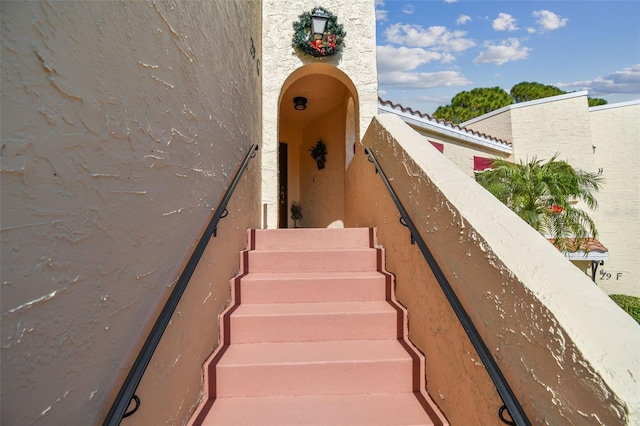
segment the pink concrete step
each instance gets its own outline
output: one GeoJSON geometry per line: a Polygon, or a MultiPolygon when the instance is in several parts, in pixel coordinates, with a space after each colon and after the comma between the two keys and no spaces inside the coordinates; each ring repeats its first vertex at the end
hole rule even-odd
{"type": "Polygon", "coordinates": [[[381,300],[385,300],[387,291],[385,276],[376,271],[363,271],[357,272],[344,271],[319,273],[315,272],[281,273],[250,273],[241,279],[241,302],[250,304],[261,303],[291,303],[343,301],[347,302],[381,300]]]}
{"type": "Polygon", "coordinates": [[[309,250],[342,249],[372,247],[372,230],[368,228],[300,228],[298,229],[277,229],[255,230],[254,239],[254,248],[257,250],[293,250],[300,249],[309,250]]]}
{"type": "Polygon", "coordinates": [[[241,272],[232,281],[232,304],[223,312],[220,332],[223,344],[214,351],[205,364],[204,398],[189,424],[202,425],[447,425],[446,421],[424,389],[424,359],[406,340],[407,327],[406,312],[394,301],[392,276],[384,271],[382,251],[376,248],[374,229],[289,229],[249,231],[249,248],[241,254],[241,272]]]}
{"type": "Polygon", "coordinates": [[[334,340],[379,340],[397,337],[397,312],[387,301],[369,301],[364,302],[287,303],[283,304],[241,304],[231,317],[231,343],[289,342],[329,341],[334,340]]]}
{"type": "Polygon", "coordinates": [[[248,397],[282,395],[315,395],[406,392],[412,390],[413,367],[412,358],[397,340],[375,340],[371,341],[353,341],[241,344],[230,345],[216,366],[216,397],[248,397]]]}
{"type": "Polygon", "coordinates": [[[430,425],[439,424],[432,421],[420,404],[414,393],[388,393],[384,394],[327,395],[218,398],[210,409],[211,415],[201,424],[205,426],[232,425],[257,426],[294,426],[327,425],[335,426],[372,425],[402,426],[409,425],[430,425]]]}
{"type": "Polygon", "coordinates": [[[369,248],[353,248],[351,249],[317,250],[306,250],[298,249],[261,251],[257,250],[248,252],[249,273],[260,272],[306,272],[375,271],[377,267],[377,253],[375,249],[369,248]]]}

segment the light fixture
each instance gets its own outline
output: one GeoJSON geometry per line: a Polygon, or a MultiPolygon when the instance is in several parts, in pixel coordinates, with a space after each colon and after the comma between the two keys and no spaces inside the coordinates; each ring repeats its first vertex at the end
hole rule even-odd
{"type": "Polygon", "coordinates": [[[326,30],[327,24],[329,19],[329,15],[325,11],[321,9],[315,9],[311,15],[312,25],[312,30],[314,35],[314,39],[322,39],[326,30]]]}
{"type": "Polygon", "coordinates": [[[298,96],[299,97],[294,97],[293,101],[294,103],[294,108],[297,110],[305,110],[307,107],[307,99],[306,97],[298,96]]]}

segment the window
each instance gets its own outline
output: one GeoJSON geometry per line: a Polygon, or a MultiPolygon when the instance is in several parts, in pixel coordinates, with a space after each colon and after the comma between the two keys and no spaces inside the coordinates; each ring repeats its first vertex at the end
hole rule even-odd
{"type": "Polygon", "coordinates": [[[492,168],[493,162],[493,160],[489,158],[481,157],[474,156],[474,172],[478,172],[487,170],[492,168]]]}

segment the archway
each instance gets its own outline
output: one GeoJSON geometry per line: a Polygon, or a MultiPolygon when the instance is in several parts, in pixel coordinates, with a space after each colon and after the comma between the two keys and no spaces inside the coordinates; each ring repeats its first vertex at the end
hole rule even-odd
{"type": "Polygon", "coordinates": [[[344,188],[345,170],[352,157],[349,153],[357,142],[359,131],[358,95],[354,84],[346,74],[332,65],[324,64],[308,64],[294,71],[283,84],[279,100],[278,136],[280,144],[278,165],[284,170],[279,170],[279,227],[294,227],[290,212],[290,206],[296,200],[302,205],[302,218],[300,222],[302,227],[316,227],[339,226],[344,219],[344,188]],[[326,146],[326,165],[320,168],[309,152],[319,141],[326,146]],[[293,108],[295,97],[305,97],[306,109],[293,108]]]}

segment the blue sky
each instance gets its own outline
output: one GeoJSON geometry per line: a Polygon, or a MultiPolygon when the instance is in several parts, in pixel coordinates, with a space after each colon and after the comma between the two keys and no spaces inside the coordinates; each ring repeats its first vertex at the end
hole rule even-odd
{"type": "Polygon", "coordinates": [[[612,103],[640,99],[640,1],[565,1],[399,0],[376,0],[377,40],[377,56],[380,97],[431,114],[438,106],[448,104],[456,93],[478,87],[501,87],[508,92],[513,85],[526,80],[557,86],[566,92],[588,90],[589,96],[603,98],[612,103]]]}

